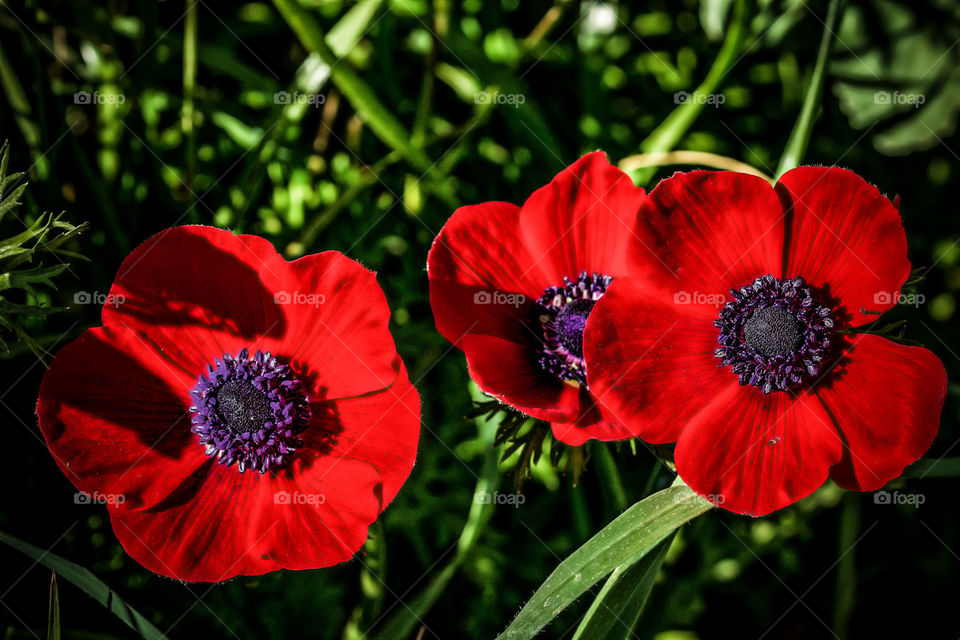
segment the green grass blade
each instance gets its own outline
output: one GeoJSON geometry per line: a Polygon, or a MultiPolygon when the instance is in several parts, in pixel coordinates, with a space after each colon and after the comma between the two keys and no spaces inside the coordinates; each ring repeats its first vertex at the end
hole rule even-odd
{"type": "Polygon", "coordinates": [[[2,532],[0,532],[0,541],[19,551],[44,566],[54,571],[64,579],[79,588],[109,610],[144,639],[148,640],[159,640],[166,637],[141,614],[132,608],[111,589],[88,570],[61,557],[2,532]]]}

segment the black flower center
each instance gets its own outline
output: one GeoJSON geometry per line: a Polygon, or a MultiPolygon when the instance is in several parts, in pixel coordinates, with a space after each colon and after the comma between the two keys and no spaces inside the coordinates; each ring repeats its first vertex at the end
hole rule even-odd
{"type": "Polygon", "coordinates": [[[235,433],[246,433],[258,431],[267,423],[275,421],[275,415],[265,394],[247,381],[235,380],[229,380],[216,391],[217,407],[217,412],[227,427],[235,433]]]}
{"type": "Polygon", "coordinates": [[[786,356],[793,352],[802,345],[804,327],[794,314],[780,307],[766,307],[756,311],[748,318],[743,327],[743,333],[745,344],[766,357],[786,356]]]}
{"type": "Polygon", "coordinates": [[[800,277],[781,279],[766,274],[738,290],[731,291],[733,299],[722,308],[714,325],[721,330],[715,355],[739,377],[740,384],[759,387],[765,393],[790,390],[819,375],[831,357],[834,323],[830,309],[819,303],[817,292],[800,277]]]}

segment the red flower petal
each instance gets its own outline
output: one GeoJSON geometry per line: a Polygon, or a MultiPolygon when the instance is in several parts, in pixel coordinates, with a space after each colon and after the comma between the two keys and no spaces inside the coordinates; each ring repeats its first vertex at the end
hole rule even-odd
{"type": "MultiPolygon", "coordinates": [[[[602,414],[597,410],[584,412],[578,421],[570,423],[561,423],[555,422],[551,423],[552,434],[558,440],[570,446],[579,446],[591,439],[595,439],[603,441],[613,441],[630,439],[636,436],[631,430],[626,427],[609,420],[602,420],[602,414]]],[[[587,402],[599,409],[599,404],[591,397],[587,402]]]]}
{"type": "Polygon", "coordinates": [[[580,391],[576,385],[560,382],[542,371],[536,359],[536,352],[533,347],[490,336],[467,335],[462,341],[470,376],[484,392],[515,407],[530,416],[547,421],[572,422],[580,416],[580,391]]]}
{"type": "Polygon", "coordinates": [[[123,261],[111,290],[112,298],[102,311],[105,326],[125,326],[141,332],[194,379],[205,370],[206,366],[227,353],[236,354],[242,348],[266,350],[299,364],[308,364],[316,379],[312,394],[330,398],[353,396],[389,387],[397,376],[393,363],[395,347],[387,325],[391,314],[373,273],[336,251],[312,255],[288,264],[267,240],[254,236],[239,236],[213,227],[191,226],[164,230],[146,241],[123,261]]]}
{"type": "Polygon", "coordinates": [[[382,484],[382,509],[391,502],[411,472],[415,461],[420,430],[420,398],[398,357],[399,376],[393,386],[381,392],[329,403],[321,402],[313,403],[313,423],[303,435],[305,446],[315,451],[323,451],[327,444],[326,433],[335,433],[335,444],[323,455],[366,463],[378,471],[382,484]]]}
{"type": "Polygon", "coordinates": [[[634,243],[633,255],[647,271],[645,276],[661,284],[666,290],[688,295],[728,295],[729,289],[738,289],[763,275],[782,276],[784,228],[782,208],[773,188],[759,177],[733,172],[694,171],[687,173],[678,173],[660,182],[650,194],[641,215],[641,224],[659,226],[663,246],[652,247],[645,243],[634,243]]]}
{"type": "Polygon", "coordinates": [[[438,331],[453,344],[462,347],[462,339],[467,333],[505,337],[521,343],[527,340],[523,326],[526,320],[519,310],[542,295],[548,284],[523,244],[518,227],[520,208],[509,203],[490,202],[459,208],[444,226],[434,242],[428,256],[430,299],[438,331]]]}
{"type": "Polygon", "coordinates": [[[627,174],[609,163],[604,153],[598,151],[584,156],[561,172],[547,185],[534,192],[523,205],[519,228],[535,265],[544,271],[548,278],[540,293],[548,286],[562,285],[563,277],[574,279],[582,272],[597,272],[615,277],[629,273],[628,248],[633,241],[649,239],[635,237],[637,216],[645,197],[644,190],[636,186],[627,174]]]}
{"type": "Polygon", "coordinates": [[[761,516],[791,504],[815,491],[827,478],[831,466],[842,458],[842,443],[830,418],[815,395],[802,392],[797,398],[782,392],[765,395],[758,388],[737,386],[716,397],[714,402],[686,425],[677,443],[675,457],[678,473],[695,492],[730,511],[755,516],[761,516]]]}
{"type": "Polygon", "coordinates": [[[339,252],[329,251],[304,257],[285,265],[290,273],[289,280],[299,288],[290,292],[289,303],[280,305],[285,313],[287,329],[275,352],[295,362],[307,363],[317,375],[317,382],[321,388],[312,396],[330,399],[345,398],[388,388],[398,379],[398,361],[395,344],[389,329],[391,311],[374,273],[339,252]]]}
{"type": "Polygon", "coordinates": [[[57,354],[42,381],[37,409],[40,428],[58,465],[70,481],[80,490],[90,494],[122,496],[126,507],[135,509],[153,505],[166,497],[207,459],[190,430],[189,391],[195,382],[141,336],[128,329],[104,327],[88,330],[57,354]]]}
{"type": "Polygon", "coordinates": [[[142,512],[118,507],[109,509],[113,528],[124,549],[138,562],[155,573],[186,581],[222,581],[237,575],[258,575],[280,569],[307,569],[333,565],[348,559],[365,543],[368,525],[376,519],[380,509],[382,486],[377,469],[362,461],[321,457],[311,461],[298,458],[290,468],[277,474],[238,473],[235,469],[210,462],[208,471],[198,474],[166,502],[142,512]]]}
{"type": "Polygon", "coordinates": [[[615,421],[624,425],[636,435],[652,443],[676,442],[685,424],[719,396],[738,385],[737,377],[722,368],[713,351],[717,348],[718,331],[713,325],[716,306],[678,304],[634,279],[622,279],[614,282],[592,311],[583,335],[589,388],[615,421]]]}
{"type": "Polygon", "coordinates": [[[906,239],[899,213],[894,205],[875,188],[851,171],[832,167],[801,167],[785,173],[778,186],[786,204],[792,206],[786,277],[802,276],[809,284],[825,290],[838,306],[845,309],[852,327],[875,321],[878,314],[894,306],[903,283],[909,275],[911,267],[906,255],[906,239]]]}
{"type": "Polygon", "coordinates": [[[900,475],[904,467],[916,460],[928,449],[936,434],[947,388],[947,379],[943,365],[933,353],[925,349],[900,345],[878,336],[864,334],[854,338],[834,376],[819,387],[817,392],[835,422],[845,442],[844,459],[832,471],[832,478],[843,487],[861,491],[874,491],[900,475]]]}

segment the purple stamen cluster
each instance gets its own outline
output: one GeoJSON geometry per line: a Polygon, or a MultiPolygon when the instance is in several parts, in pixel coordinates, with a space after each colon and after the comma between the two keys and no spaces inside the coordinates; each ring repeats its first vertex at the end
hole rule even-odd
{"type": "Polygon", "coordinates": [[[612,280],[610,276],[582,272],[574,282],[564,276],[564,286],[547,288],[534,305],[535,316],[542,329],[542,343],[539,364],[544,371],[563,381],[574,381],[586,386],[586,366],[583,357],[583,332],[587,319],[595,304],[603,295],[612,280]]]}
{"type": "Polygon", "coordinates": [[[765,394],[790,389],[817,375],[829,357],[834,324],[830,309],[819,304],[812,288],[807,285],[802,277],[779,279],[766,274],[738,291],[731,290],[733,298],[720,312],[715,324],[720,329],[719,348],[714,352],[724,366],[731,366],[741,385],[751,385],[761,388],[765,394]]]}
{"type": "Polygon", "coordinates": [[[289,365],[282,363],[268,352],[256,351],[252,358],[244,347],[235,358],[228,353],[207,367],[208,374],[199,376],[197,383],[191,392],[193,417],[191,431],[198,434],[207,454],[227,466],[236,463],[239,471],[253,470],[263,473],[283,465],[303,443],[299,436],[306,428],[311,416],[309,403],[289,365]]]}

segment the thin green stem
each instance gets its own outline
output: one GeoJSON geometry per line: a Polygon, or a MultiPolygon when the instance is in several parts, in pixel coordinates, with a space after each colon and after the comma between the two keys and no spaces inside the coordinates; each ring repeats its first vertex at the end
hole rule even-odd
{"type": "Polygon", "coordinates": [[[850,622],[855,603],[857,577],[854,547],[859,537],[860,525],[860,496],[848,492],[844,497],[839,530],[838,563],[833,625],[834,633],[841,638],[849,637],[850,622]]]}
{"type": "Polygon", "coordinates": [[[788,140],[779,164],[776,176],[778,178],[788,171],[798,166],[804,157],[811,135],[815,116],[819,107],[826,77],[826,68],[830,51],[835,35],[834,31],[845,0],[831,0],[828,9],[822,37],[811,82],[804,99],[800,114],[788,140]]]}
{"type": "Polygon", "coordinates": [[[181,127],[186,141],[185,176],[185,184],[192,193],[195,187],[196,165],[196,145],[194,101],[196,84],[197,60],[197,38],[198,0],[186,0],[187,7],[184,21],[182,87],[183,93],[181,113],[181,127]]]}
{"type": "Polygon", "coordinates": [[[593,446],[593,452],[597,465],[598,473],[601,477],[603,486],[611,494],[611,501],[617,513],[624,511],[629,505],[628,500],[615,460],[606,443],[596,442],[593,446]]]}

